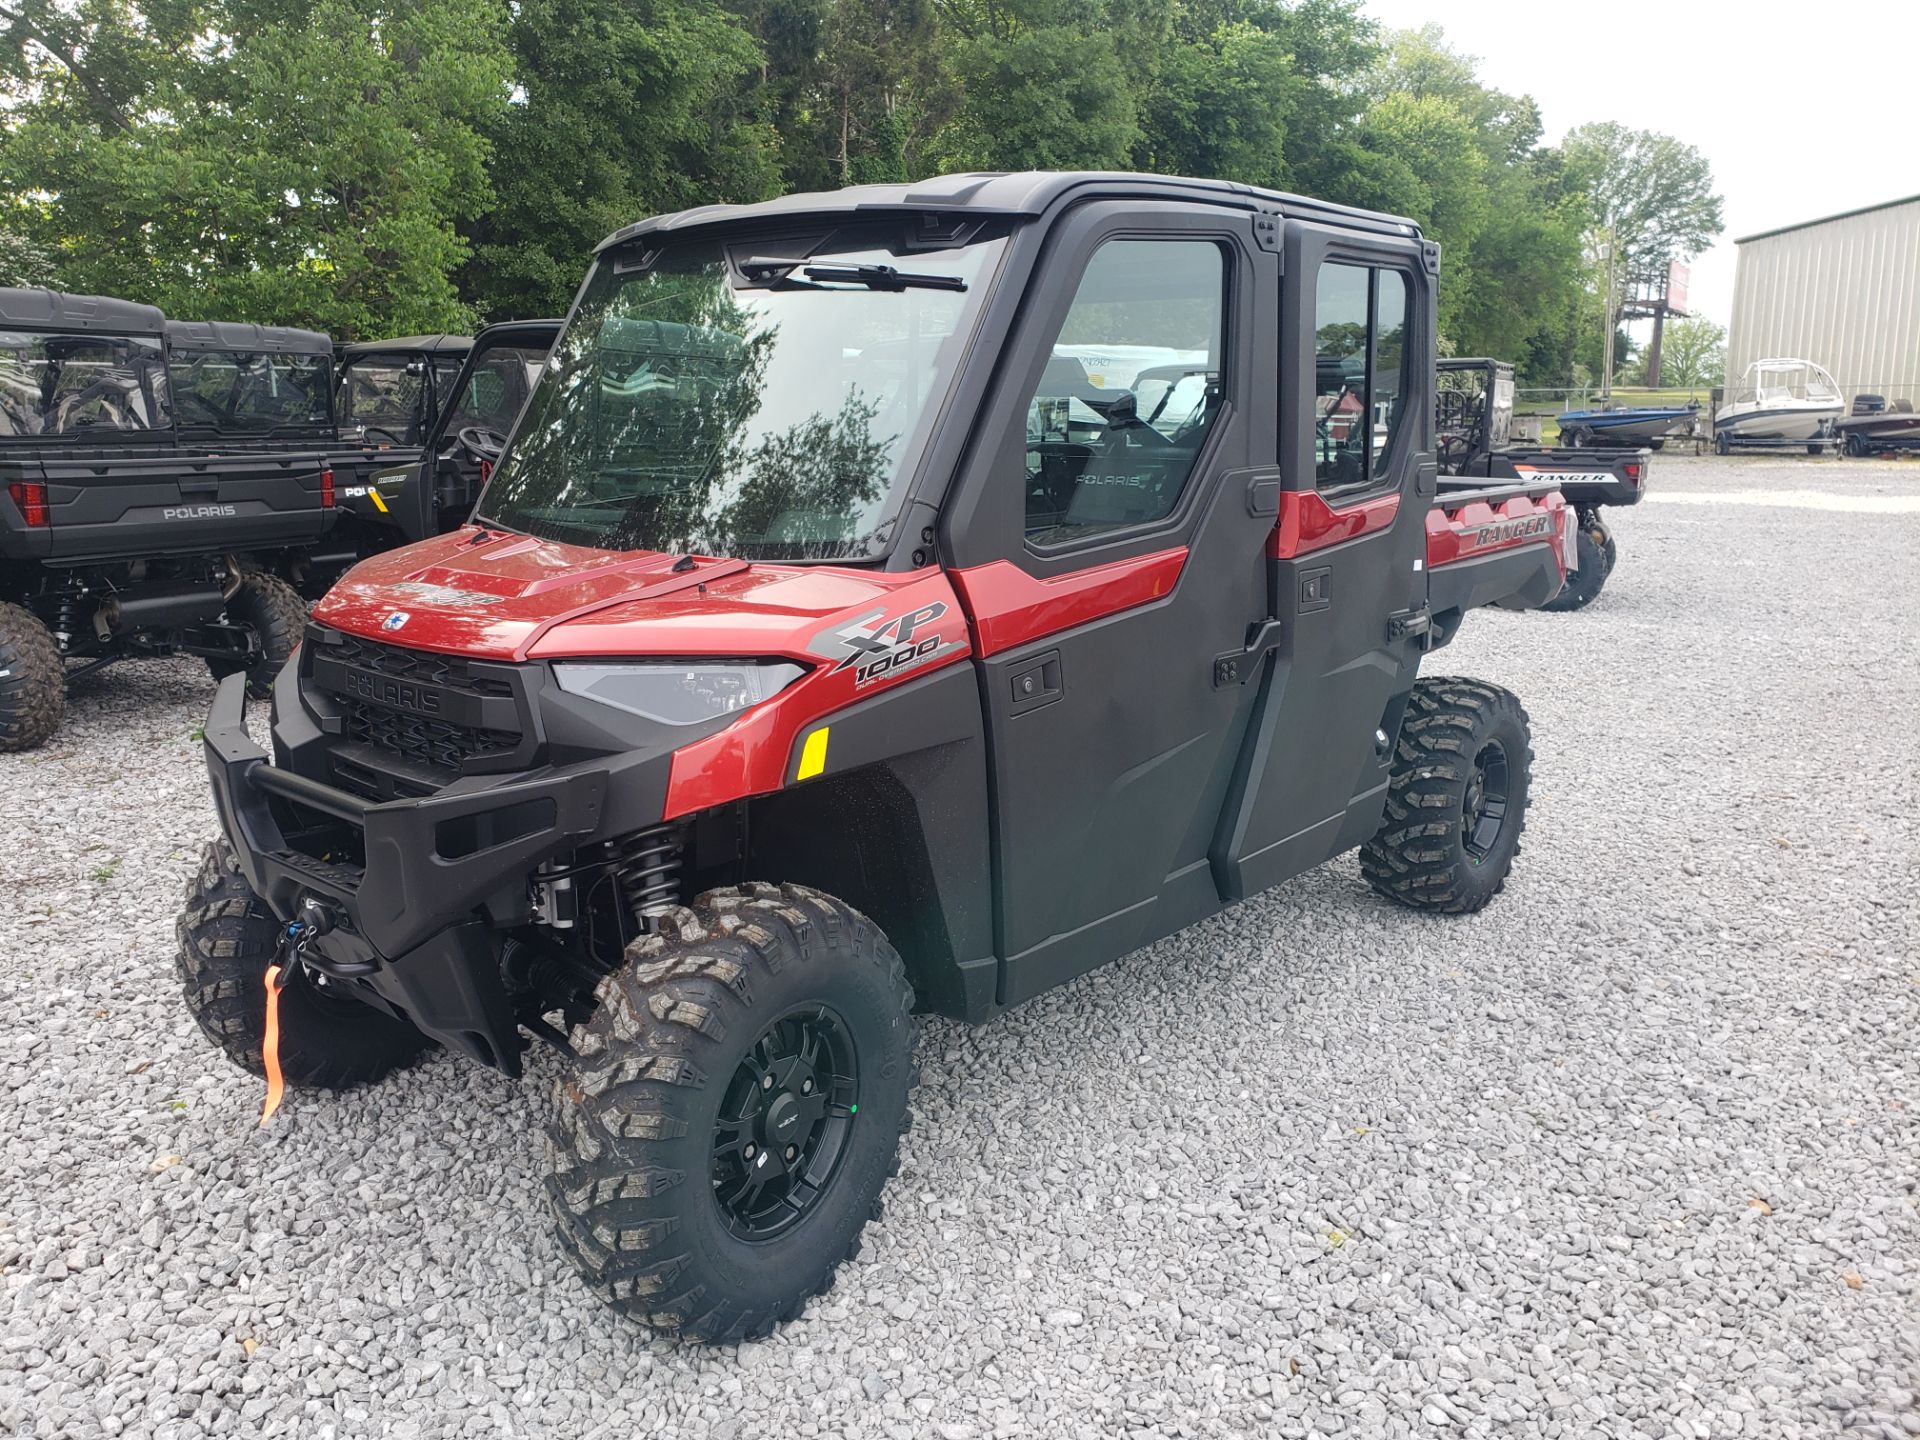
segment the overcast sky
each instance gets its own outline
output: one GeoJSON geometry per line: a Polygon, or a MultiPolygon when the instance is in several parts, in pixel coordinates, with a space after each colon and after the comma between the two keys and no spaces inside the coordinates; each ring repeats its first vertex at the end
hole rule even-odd
{"type": "Polygon", "coordinates": [[[1710,161],[1728,225],[1720,243],[1692,264],[1693,309],[1725,324],[1731,307],[1735,262],[1734,237],[1920,193],[1920,0],[1851,0],[1802,6],[1759,0],[1737,5],[1720,0],[1625,0],[1579,7],[1534,0],[1483,0],[1445,8],[1424,0],[1363,0],[1364,12],[1393,29],[1438,21],[1455,49],[1480,57],[1479,78],[1496,89],[1535,96],[1551,143],[1582,122],[1606,120],[1669,133],[1699,148],[1710,161]]]}

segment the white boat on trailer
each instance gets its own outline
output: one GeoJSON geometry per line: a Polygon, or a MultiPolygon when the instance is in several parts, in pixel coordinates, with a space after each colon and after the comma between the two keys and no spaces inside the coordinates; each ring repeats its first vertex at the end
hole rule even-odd
{"type": "Polygon", "coordinates": [[[1831,441],[1832,424],[1846,409],[1839,387],[1825,368],[1805,359],[1781,357],[1758,360],[1751,364],[1713,417],[1715,448],[1720,453],[1744,444],[1777,446],[1806,443],[1814,454],[1831,441]]]}

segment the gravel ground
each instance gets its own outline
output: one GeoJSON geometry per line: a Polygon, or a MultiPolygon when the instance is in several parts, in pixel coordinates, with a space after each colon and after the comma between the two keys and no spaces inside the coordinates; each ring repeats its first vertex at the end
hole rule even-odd
{"type": "Polygon", "coordinates": [[[548,1061],[522,1086],[441,1056],[382,1088],[341,1097],[295,1096],[268,1131],[253,1128],[261,1087],[219,1061],[180,1007],[171,958],[173,914],[211,817],[193,736],[211,687],[192,664],[120,668],[85,689],[53,745],[0,763],[0,1094],[0,1433],[48,1436],[845,1436],[1920,1435],[1920,1139],[1915,1126],[1920,669],[1920,464],[1661,459],[1655,499],[1616,518],[1622,558],[1605,595],[1583,614],[1476,616],[1440,666],[1515,687],[1532,710],[1539,763],[1526,849],[1508,891],[1480,917],[1435,921],[1373,898],[1348,857],[978,1029],[927,1023],[917,1116],[886,1216],[835,1291],[766,1343],[702,1352],[651,1339],[593,1302],[547,1237],[535,1132],[548,1061]]]}

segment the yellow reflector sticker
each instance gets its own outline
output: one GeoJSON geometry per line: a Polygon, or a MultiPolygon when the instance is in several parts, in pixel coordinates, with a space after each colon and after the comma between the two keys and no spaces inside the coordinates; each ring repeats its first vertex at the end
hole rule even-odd
{"type": "Polygon", "coordinates": [[[390,513],[388,507],[376,486],[369,486],[367,492],[373,503],[380,512],[384,514],[390,513]]]}
{"type": "Polygon", "coordinates": [[[823,773],[826,760],[829,728],[824,726],[809,735],[805,740],[796,775],[796,780],[805,780],[823,773]]]}

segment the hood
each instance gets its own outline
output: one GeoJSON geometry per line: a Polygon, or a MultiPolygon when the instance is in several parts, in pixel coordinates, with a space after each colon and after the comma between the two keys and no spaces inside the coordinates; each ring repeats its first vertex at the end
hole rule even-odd
{"type": "Polygon", "coordinates": [[[614,552],[467,527],[458,531],[368,559],[349,572],[313,610],[315,619],[336,629],[412,648],[498,660],[651,654],[702,656],[808,654],[807,644],[833,616],[886,599],[917,576],[809,566],[753,564],[737,559],[674,556],[652,551],[614,552]]]}

